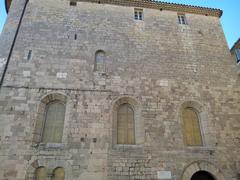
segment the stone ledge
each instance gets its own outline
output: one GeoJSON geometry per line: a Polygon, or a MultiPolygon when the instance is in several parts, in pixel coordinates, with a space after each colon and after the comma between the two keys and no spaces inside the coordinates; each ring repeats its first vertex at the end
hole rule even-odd
{"type": "Polygon", "coordinates": [[[186,153],[187,152],[196,153],[206,153],[206,152],[210,154],[211,155],[213,155],[215,152],[216,148],[207,146],[189,146],[185,148],[186,153]]]}
{"type": "Polygon", "coordinates": [[[65,144],[61,143],[39,143],[38,145],[38,149],[41,150],[63,150],[65,148],[65,144]]]}
{"type": "Polygon", "coordinates": [[[142,150],[143,149],[143,145],[135,145],[137,144],[132,145],[120,144],[116,144],[114,145],[113,146],[113,150],[125,150],[129,151],[133,150],[131,151],[138,150],[142,150]]]}

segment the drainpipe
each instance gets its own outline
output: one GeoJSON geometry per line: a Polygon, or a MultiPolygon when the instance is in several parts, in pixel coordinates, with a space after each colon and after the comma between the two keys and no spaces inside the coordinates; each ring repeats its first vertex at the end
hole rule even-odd
{"type": "Polygon", "coordinates": [[[0,82],[0,91],[2,88],[3,83],[7,70],[12,54],[15,44],[19,31],[22,21],[23,17],[25,13],[26,8],[29,1],[30,0],[25,0],[24,8],[23,8],[20,19],[18,23],[17,29],[15,34],[14,37],[10,50],[8,55],[6,64],[4,68],[2,76],[0,82]]]}

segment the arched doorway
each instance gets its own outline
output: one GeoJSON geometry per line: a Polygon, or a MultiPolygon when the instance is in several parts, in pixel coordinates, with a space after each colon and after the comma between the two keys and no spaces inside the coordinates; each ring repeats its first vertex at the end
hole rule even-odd
{"type": "Polygon", "coordinates": [[[192,162],[192,163],[185,167],[182,175],[181,180],[226,180],[226,179],[223,175],[220,169],[219,169],[210,162],[206,161],[195,161],[197,162],[192,162]],[[201,176],[203,173],[203,177],[201,176]]]}
{"type": "Polygon", "coordinates": [[[205,171],[198,171],[192,175],[191,180],[215,180],[215,179],[209,172],[205,171]]]}

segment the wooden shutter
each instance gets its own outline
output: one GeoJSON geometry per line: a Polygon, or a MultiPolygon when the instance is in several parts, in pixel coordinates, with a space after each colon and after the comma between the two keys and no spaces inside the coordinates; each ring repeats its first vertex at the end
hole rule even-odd
{"type": "Polygon", "coordinates": [[[55,180],[64,180],[65,178],[65,173],[63,168],[57,168],[54,170],[53,177],[52,179],[55,180]]]}
{"type": "Polygon", "coordinates": [[[45,122],[42,137],[42,142],[48,143],[47,142],[57,143],[61,143],[62,141],[62,137],[64,124],[65,110],[65,105],[60,102],[56,101],[56,102],[51,103],[48,105],[47,106],[46,111],[45,122]]]}
{"type": "Polygon", "coordinates": [[[192,108],[185,108],[183,111],[183,115],[184,131],[185,141],[186,145],[193,146],[200,146],[204,143],[202,143],[202,139],[200,127],[199,122],[198,115],[194,109],[192,108]]]}
{"type": "Polygon", "coordinates": [[[121,105],[120,106],[118,110],[117,119],[117,143],[120,144],[135,144],[135,133],[134,116],[134,112],[130,105],[126,103],[121,105]]]}
{"type": "Polygon", "coordinates": [[[40,167],[36,169],[35,174],[35,179],[38,180],[46,180],[47,178],[47,169],[44,167],[40,167]]]}

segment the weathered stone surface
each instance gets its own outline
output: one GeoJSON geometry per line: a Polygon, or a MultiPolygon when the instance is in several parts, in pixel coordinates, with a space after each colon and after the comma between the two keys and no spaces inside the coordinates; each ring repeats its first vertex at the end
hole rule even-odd
{"type": "MultiPolygon", "coordinates": [[[[194,14],[185,14],[189,25],[178,25],[177,12],[153,9],[143,9],[144,21],[134,21],[134,7],[121,6],[83,2],[77,2],[77,6],[69,6],[69,0],[31,0],[28,5],[13,52],[0,94],[0,179],[33,179],[35,169],[42,166],[46,167],[50,177],[55,168],[63,167],[65,171],[65,179],[70,180],[78,179],[83,180],[156,180],[158,171],[171,171],[172,180],[186,180],[196,171],[203,169],[222,179],[229,180],[236,180],[237,175],[240,171],[240,122],[240,78],[237,74],[235,65],[231,58],[218,17],[206,16],[194,14]],[[36,127],[45,109],[44,103],[66,96],[66,109],[62,144],[39,144],[41,130],[36,127]],[[136,102],[138,122],[134,127],[138,128],[136,136],[138,140],[136,145],[117,145],[114,141],[114,111],[115,103],[126,99],[136,102]],[[180,116],[181,107],[186,104],[201,109],[200,120],[204,143],[203,147],[188,147],[184,145],[182,123],[180,116]],[[106,67],[105,72],[94,71],[94,58],[96,50],[103,50],[106,55],[106,67]],[[26,53],[32,50],[31,60],[26,60],[26,53]],[[77,39],[73,38],[77,33],[77,39]]],[[[21,0],[17,0],[12,3],[7,23],[1,36],[0,72],[2,72],[16,25],[23,4],[21,0]]]]}

